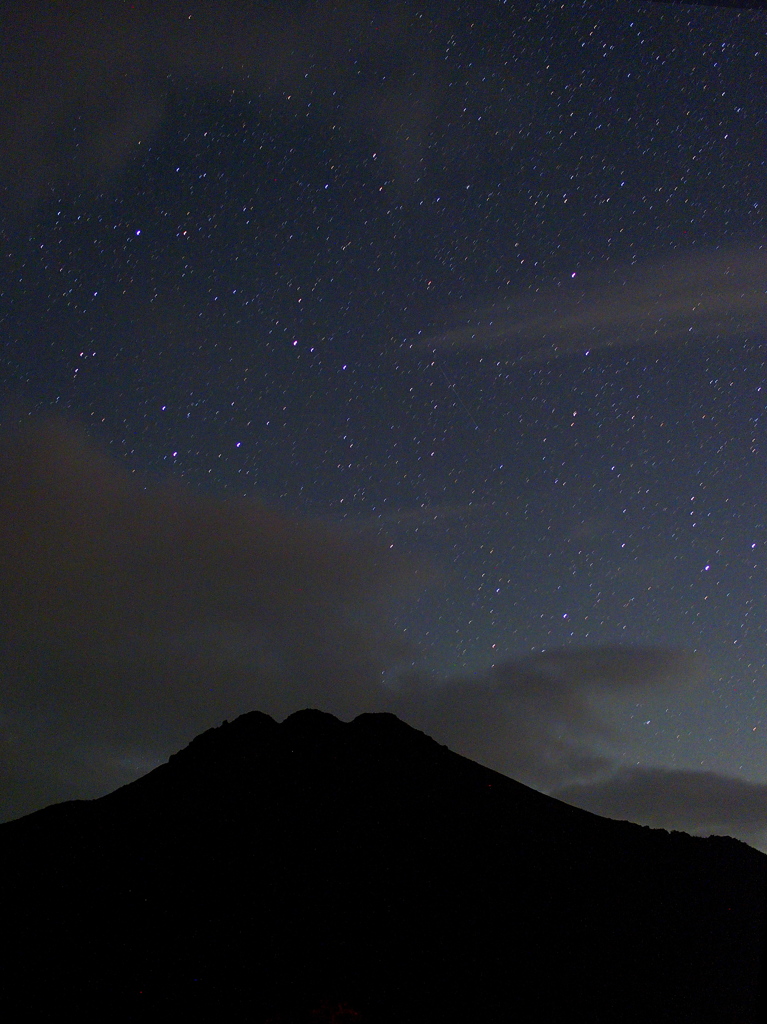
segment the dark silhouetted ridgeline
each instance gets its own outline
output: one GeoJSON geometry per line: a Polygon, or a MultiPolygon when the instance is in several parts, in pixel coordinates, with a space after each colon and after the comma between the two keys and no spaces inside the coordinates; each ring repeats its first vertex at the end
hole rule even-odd
{"type": "Polygon", "coordinates": [[[375,1024],[535,1022],[747,1024],[765,1021],[766,857],[732,838],[702,839],[606,820],[555,801],[451,752],[389,714],[364,714],[347,725],[319,711],[302,711],[279,724],[257,711],[207,732],[150,774],[100,800],[61,804],[0,827],[0,871],[6,951],[1,963],[0,1001],[6,1020],[225,1021],[282,1024],[375,1024]]]}

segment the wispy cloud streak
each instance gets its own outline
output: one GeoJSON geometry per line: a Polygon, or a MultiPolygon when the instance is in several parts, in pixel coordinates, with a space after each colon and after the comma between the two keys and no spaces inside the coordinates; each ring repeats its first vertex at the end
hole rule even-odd
{"type": "Polygon", "coordinates": [[[767,302],[767,252],[747,247],[725,251],[692,250],[632,266],[605,266],[592,270],[563,275],[559,280],[531,284],[524,290],[509,293],[492,303],[459,313],[443,328],[427,335],[420,344],[430,349],[501,348],[522,361],[539,361],[606,348],[639,345],[667,345],[763,337],[767,302]]]}

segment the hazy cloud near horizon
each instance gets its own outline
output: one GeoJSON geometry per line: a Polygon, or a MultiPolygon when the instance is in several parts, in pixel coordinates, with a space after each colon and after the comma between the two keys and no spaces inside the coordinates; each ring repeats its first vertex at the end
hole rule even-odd
{"type": "Polygon", "coordinates": [[[715,773],[625,764],[607,753],[615,736],[596,710],[593,698],[608,693],[639,696],[652,690],[671,693],[683,688],[705,686],[707,666],[698,655],[661,647],[562,648],[503,663],[480,675],[436,682],[413,678],[406,680],[391,708],[402,718],[462,754],[568,803],[601,815],[670,830],[681,830],[703,835],[722,834],[736,836],[767,853],[767,786],[715,773]]]}
{"type": "Polygon", "coordinates": [[[393,697],[393,708],[400,716],[460,752],[528,784],[544,790],[608,770],[615,763],[596,748],[612,734],[594,707],[593,698],[604,693],[637,693],[700,684],[706,667],[697,655],[670,649],[630,646],[597,646],[553,649],[523,658],[507,660],[477,675],[440,680],[404,675],[401,688],[393,697]]]}
{"type": "Polygon", "coordinates": [[[704,771],[687,771],[658,767],[621,767],[607,776],[590,782],[575,782],[554,789],[551,794],[567,802],[604,816],[633,821],[656,828],[687,831],[704,835],[715,834],[736,835],[767,853],[767,785],[704,771]]]}

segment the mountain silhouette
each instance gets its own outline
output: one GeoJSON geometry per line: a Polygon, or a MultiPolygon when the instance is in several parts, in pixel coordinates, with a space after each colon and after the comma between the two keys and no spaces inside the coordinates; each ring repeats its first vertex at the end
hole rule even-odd
{"type": "Polygon", "coordinates": [[[389,714],[363,714],[348,724],[317,710],[294,713],[281,724],[256,711],[204,733],[155,771],[99,800],[61,803],[0,827],[0,861],[5,949],[0,966],[0,1002],[7,1020],[192,1021],[246,1021],[255,1024],[375,1024],[535,1022],[750,1024],[765,1020],[766,857],[733,838],[697,838],[609,820],[561,803],[456,754],[389,714]]]}

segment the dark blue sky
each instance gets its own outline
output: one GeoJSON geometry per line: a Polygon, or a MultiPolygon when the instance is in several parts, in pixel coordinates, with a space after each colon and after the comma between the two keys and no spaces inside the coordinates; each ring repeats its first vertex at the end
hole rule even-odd
{"type": "MultiPolygon", "coordinates": [[[[762,13],[653,3],[194,4],[149,5],[43,5],[35,15],[5,10],[10,59],[0,78],[0,193],[2,237],[0,392],[6,411],[9,537],[14,537],[33,487],[56,509],[58,479],[70,497],[113,476],[145,493],[178,485],[190,507],[204,495],[218,510],[198,538],[201,564],[225,566],[183,618],[175,596],[153,610],[163,652],[127,661],[113,680],[93,650],[121,633],[90,605],[106,593],[79,583],[80,539],[23,611],[1,623],[8,646],[4,722],[9,815],[62,795],[98,792],[157,760],[189,732],[255,706],[281,715],[309,701],[346,712],[386,703],[467,753],[550,791],[566,787],[589,807],[670,826],[734,831],[759,844],[767,822],[767,676],[764,604],[767,368],[764,343],[767,24],[762,13]],[[403,557],[387,613],[405,646],[334,633],[283,625],[298,609],[292,589],[279,630],[262,610],[246,621],[207,603],[209,590],[232,584],[238,499],[251,499],[342,532],[343,543],[403,557]],[[372,682],[357,699],[334,676],[333,644],[363,644],[372,682]],[[195,662],[195,686],[219,695],[189,714],[180,670],[167,668],[191,636],[214,652],[195,662]],[[95,630],[66,636],[60,596],[39,630],[30,608],[67,589],[95,630]],[[328,686],[279,688],[282,673],[322,663],[328,686]],[[146,695],[173,677],[174,729],[146,695]],[[41,662],[15,649],[26,628],[47,653],[41,662]],[[124,690],[145,692],[117,729],[124,690]],[[55,442],[18,441],[18,421],[37,438],[54,429],[55,442]],[[655,817],[635,794],[637,785],[651,792],[655,817]],[[34,462],[43,442],[56,457],[34,462]],[[67,741],[29,740],[62,731],[67,741]]],[[[50,535],[30,533],[29,546],[99,529],[145,564],[145,532],[109,533],[98,500],[77,521],[68,497],[50,535]]],[[[9,591],[36,569],[21,554],[0,579],[9,591]]],[[[193,541],[163,571],[194,562],[193,541]]],[[[150,592],[125,582],[126,603],[150,592]]]]}

